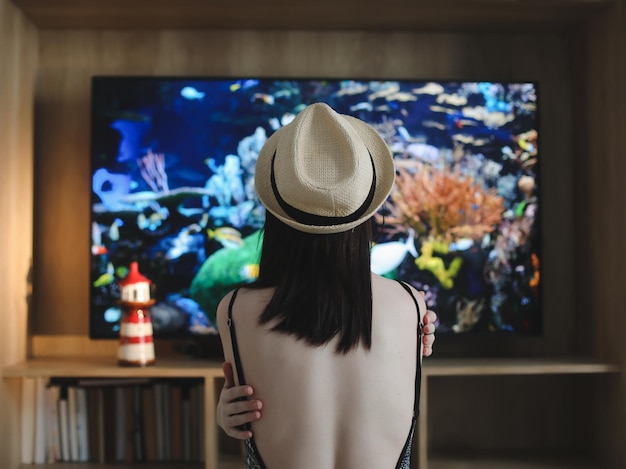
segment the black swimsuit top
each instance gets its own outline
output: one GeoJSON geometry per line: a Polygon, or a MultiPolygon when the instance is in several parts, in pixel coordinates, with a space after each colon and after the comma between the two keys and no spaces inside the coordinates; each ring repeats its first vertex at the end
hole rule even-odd
{"type": "MultiPolygon", "coordinates": [[[[416,298],[408,286],[403,282],[397,281],[411,296],[416,306],[418,317],[417,365],[415,379],[414,411],[410,429],[406,442],[396,464],[395,469],[410,469],[411,447],[417,419],[419,412],[419,405],[421,382],[421,354],[420,354],[422,334],[422,324],[421,319],[425,313],[426,309],[425,303],[422,297],[416,298]]],[[[238,348],[235,329],[232,317],[232,308],[239,289],[233,292],[228,309],[228,325],[231,339],[236,370],[240,386],[246,384],[238,348]]],[[[266,469],[266,466],[259,452],[253,437],[245,441],[245,457],[246,469],[266,469]]],[[[251,424],[245,424],[244,429],[249,430],[251,424]]]]}

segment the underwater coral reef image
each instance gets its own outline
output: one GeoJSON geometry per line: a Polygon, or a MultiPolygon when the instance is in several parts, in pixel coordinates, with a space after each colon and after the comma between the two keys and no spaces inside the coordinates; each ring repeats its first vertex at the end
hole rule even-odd
{"type": "Polygon", "coordinates": [[[534,83],[515,83],[402,80],[126,77],[94,77],[92,82],[91,209],[91,288],[90,335],[95,338],[117,337],[120,315],[118,281],[124,278],[132,261],[138,261],[141,271],[153,282],[155,305],[150,309],[156,337],[180,337],[216,334],[215,311],[220,298],[233,287],[252,281],[257,277],[264,209],[255,193],[253,179],[257,155],[268,137],[310,103],[325,102],[341,113],[352,115],[374,126],[390,148],[396,167],[396,183],[389,198],[375,217],[375,239],[371,253],[371,271],[386,277],[405,280],[426,293],[426,302],[439,316],[438,333],[462,334],[475,333],[540,334],[542,329],[538,117],[538,86],[534,83]]]}

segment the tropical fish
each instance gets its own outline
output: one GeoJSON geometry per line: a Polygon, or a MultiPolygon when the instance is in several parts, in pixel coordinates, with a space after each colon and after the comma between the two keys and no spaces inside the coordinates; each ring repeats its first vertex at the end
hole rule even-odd
{"type": "Polygon", "coordinates": [[[412,141],[412,138],[406,127],[402,126],[398,126],[400,127],[397,127],[397,131],[400,136],[403,140],[407,142],[412,141]]]}
{"type": "Polygon", "coordinates": [[[254,280],[258,278],[259,272],[259,264],[245,264],[240,270],[240,275],[242,279],[246,281],[250,281],[254,280]]]}
{"type": "Polygon", "coordinates": [[[273,117],[269,119],[269,121],[270,127],[275,131],[279,129],[281,126],[280,120],[276,117],[273,117]]]}
{"type": "Polygon", "coordinates": [[[410,231],[405,241],[393,241],[374,245],[371,251],[371,269],[375,274],[382,275],[391,272],[399,266],[405,258],[407,254],[411,254],[413,257],[417,257],[418,255],[415,245],[414,233],[410,231]]]}
{"type": "Polygon", "coordinates": [[[91,251],[92,255],[96,256],[103,255],[108,253],[108,249],[105,247],[106,246],[93,244],[91,248],[91,251]]]}
{"type": "Polygon", "coordinates": [[[422,122],[422,126],[429,128],[435,128],[441,130],[446,130],[447,128],[445,124],[441,123],[431,120],[426,120],[422,122]]]}
{"type": "Polygon", "coordinates": [[[453,252],[454,251],[464,251],[469,249],[474,243],[472,239],[466,238],[461,238],[455,242],[450,243],[449,247],[449,251],[453,252]]]}
{"type": "Polygon", "coordinates": [[[92,241],[93,245],[102,245],[102,231],[99,225],[95,221],[93,222],[92,223],[92,231],[91,229],[92,241]]]}
{"type": "Polygon", "coordinates": [[[241,233],[237,229],[230,227],[220,227],[215,229],[208,229],[207,232],[209,239],[214,239],[222,244],[226,248],[238,248],[243,246],[243,241],[241,233]]]}
{"type": "Polygon", "coordinates": [[[103,315],[105,321],[109,323],[115,323],[119,321],[122,315],[122,310],[118,307],[110,307],[105,310],[105,311],[103,315]]]}
{"type": "Polygon", "coordinates": [[[367,102],[362,102],[357,104],[350,106],[350,110],[353,112],[360,111],[372,111],[373,107],[371,103],[367,102]]]}
{"type": "Polygon", "coordinates": [[[233,92],[237,91],[241,89],[247,89],[252,87],[258,85],[259,81],[260,80],[252,79],[247,79],[245,80],[239,80],[229,86],[230,91],[233,92]]]}
{"type": "Polygon", "coordinates": [[[93,286],[97,288],[99,287],[106,286],[112,284],[115,280],[114,272],[115,272],[113,264],[109,262],[107,265],[107,271],[101,275],[93,282],[93,286]]]}
{"type": "Polygon", "coordinates": [[[275,99],[273,95],[262,93],[256,93],[252,96],[251,100],[252,102],[256,102],[264,104],[272,105],[275,103],[275,99]]]}
{"type": "Polygon", "coordinates": [[[430,82],[425,85],[421,88],[413,89],[413,93],[418,94],[437,95],[443,93],[445,89],[441,85],[436,83],[430,82]]]}
{"type": "Polygon", "coordinates": [[[118,241],[119,239],[119,228],[124,224],[122,220],[118,218],[116,218],[109,228],[109,238],[113,241],[118,241]]]}
{"type": "Polygon", "coordinates": [[[181,96],[186,99],[191,100],[201,100],[205,97],[206,93],[198,91],[198,90],[193,87],[189,86],[185,86],[180,92],[181,96]]]}

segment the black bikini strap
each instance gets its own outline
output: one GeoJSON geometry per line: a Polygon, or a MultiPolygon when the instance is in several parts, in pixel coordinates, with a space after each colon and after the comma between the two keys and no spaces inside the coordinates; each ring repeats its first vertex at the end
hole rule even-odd
{"type": "Polygon", "coordinates": [[[417,299],[408,285],[404,281],[397,280],[400,285],[410,294],[415,304],[418,316],[418,326],[417,330],[418,336],[417,359],[417,364],[415,380],[414,416],[417,417],[419,414],[419,406],[421,386],[421,378],[422,374],[421,359],[422,337],[422,330],[423,326],[422,319],[422,310],[425,309],[425,303],[423,298],[417,299]],[[419,306],[422,304],[422,308],[419,306]]]}
{"type": "Polygon", "coordinates": [[[227,322],[229,329],[233,351],[234,358],[236,371],[238,377],[239,385],[245,384],[245,380],[239,352],[238,347],[235,328],[232,317],[232,308],[239,289],[235,289],[233,293],[229,303],[228,310],[228,322],[227,322]]]}

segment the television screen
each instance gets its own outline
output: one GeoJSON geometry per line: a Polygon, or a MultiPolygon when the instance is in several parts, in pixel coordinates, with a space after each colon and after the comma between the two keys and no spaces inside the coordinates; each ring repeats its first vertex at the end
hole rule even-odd
{"type": "Polygon", "coordinates": [[[396,184],[387,202],[375,217],[375,241],[372,246],[372,272],[406,281],[425,292],[428,305],[439,314],[439,334],[512,333],[539,334],[542,326],[540,283],[538,92],[536,83],[471,82],[463,81],[255,78],[94,77],[92,85],[92,167],[90,335],[95,338],[117,337],[120,317],[118,282],[124,278],[132,261],[137,261],[142,273],[151,280],[155,302],[151,309],[155,337],[215,336],[215,309],[221,297],[232,288],[256,279],[264,212],[252,184],[257,155],[267,138],[311,102],[325,102],[341,113],[353,115],[371,124],[389,145],[397,168],[396,184]]]}

